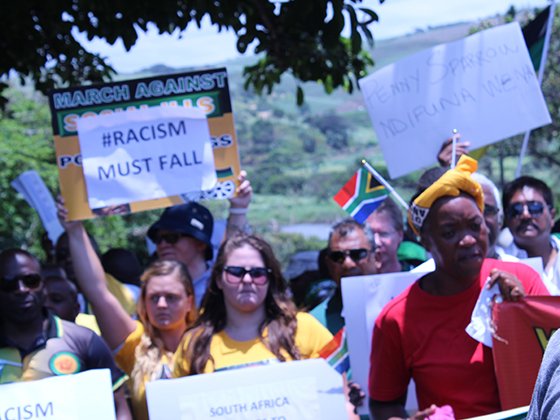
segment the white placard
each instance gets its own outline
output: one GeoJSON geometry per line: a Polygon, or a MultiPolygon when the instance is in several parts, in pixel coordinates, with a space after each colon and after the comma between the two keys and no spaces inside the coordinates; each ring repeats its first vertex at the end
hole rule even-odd
{"type": "Polygon", "coordinates": [[[34,208],[38,214],[50,240],[55,244],[57,240],[64,230],[59,221],[54,200],[50,192],[37,172],[33,170],[29,170],[19,175],[16,179],[11,182],[12,187],[20,193],[32,208],[34,208]]]}
{"type": "Polygon", "coordinates": [[[224,420],[236,419],[289,420],[342,419],[347,417],[341,375],[332,368],[322,359],[307,360],[244,368],[168,380],[161,380],[148,383],[146,389],[150,420],[187,419],[192,420],[213,418],[224,420]]]}
{"type": "Polygon", "coordinates": [[[77,125],[89,206],[93,209],[164,197],[213,188],[217,180],[207,119],[202,111],[196,108],[161,106],[104,115],[86,116],[79,119],[77,125]]]}
{"type": "MultiPolygon", "coordinates": [[[[342,278],[342,294],[348,347],[353,380],[358,383],[366,394],[366,401],[368,401],[368,383],[371,343],[375,320],[385,305],[392,299],[397,296],[425,273],[415,272],[399,272],[374,275],[342,278]]],[[[416,397],[413,382],[409,387],[406,408],[417,409],[416,397]]],[[[359,409],[361,414],[367,414],[367,405],[359,409]]]]}
{"type": "Polygon", "coordinates": [[[436,156],[444,140],[450,137],[453,129],[458,129],[464,141],[469,141],[471,150],[550,123],[550,117],[518,23],[511,23],[480,32],[458,41],[440,45],[413,55],[361,79],[359,83],[391,177],[394,178],[436,163],[436,156]]]}
{"type": "Polygon", "coordinates": [[[40,380],[15,383],[0,385],[0,419],[26,419],[45,418],[55,420],[72,420],[76,419],[85,420],[112,420],[116,419],[110,371],[106,369],[89,370],[78,374],[52,377],[40,380]]]}

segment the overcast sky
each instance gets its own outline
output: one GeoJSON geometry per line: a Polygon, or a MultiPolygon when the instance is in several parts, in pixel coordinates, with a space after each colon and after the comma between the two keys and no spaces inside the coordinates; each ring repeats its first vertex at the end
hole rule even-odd
{"type": "MultiPolygon", "coordinates": [[[[179,32],[172,35],[158,35],[154,28],[147,33],[141,33],[138,41],[129,53],[125,51],[120,41],[113,46],[99,40],[84,44],[88,49],[109,58],[109,61],[118,72],[129,73],[157,64],[163,64],[174,67],[212,65],[239,56],[235,48],[236,41],[235,34],[228,32],[218,33],[216,29],[208,24],[199,30],[193,23],[179,39],[179,32]]],[[[428,27],[464,21],[475,21],[506,12],[510,5],[520,8],[529,8],[542,7],[549,3],[545,0],[387,0],[381,5],[375,0],[365,0],[362,4],[376,11],[381,20],[371,26],[375,39],[385,39],[407,34],[419,28],[424,30],[428,27]]]]}

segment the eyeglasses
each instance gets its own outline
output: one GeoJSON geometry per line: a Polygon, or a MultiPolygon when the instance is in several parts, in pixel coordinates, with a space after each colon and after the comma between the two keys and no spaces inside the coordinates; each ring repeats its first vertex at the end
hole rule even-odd
{"type": "Polygon", "coordinates": [[[41,278],[40,274],[27,274],[25,275],[19,275],[12,278],[6,278],[4,277],[0,279],[0,289],[7,293],[11,293],[19,290],[19,283],[21,282],[26,288],[31,289],[35,289],[39,287],[41,283],[41,278]]]}
{"type": "Polygon", "coordinates": [[[526,206],[529,213],[532,217],[538,217],[543,213],[545,206],[542,202],[538,201],[528,201],[525,203],[519,202],[511,204],[508,208],[508,216],[511,218],[515,218],[521,216],[523,213],[526,206]]]}
{"type": "Polygon", "coordinates": [[[360,249],[355,249],[340,251],[332,251],[327,255],[333,262],[341,264],[348,256],[356,263],[368,256],[369,252],[367,249],[362,248],[360,249]]]}
{"type": "Polygon", "coordinates": [[[225,266],[224,271],[230,275],[225,276],[228,283],[233,284],[239,284],[245,276],[247,274],[249,274],[254,284],[259,285],[265,285],[268,281],[268,276],[271,272],[271,269],[264,267],[251,267],[251,268],[236,266],[225,266]]]}
{"type": "Polygon", "coordinates": [[[484,206],[484,210],[483,212],[485,216],[493,216],[497,214],[498,214],[499,210],[498,207],[488,204],[485,203],[484,206]]]}
{"type": "Polygon", "coordinates": [[[153,242],[157,245],[158,245],[164,240],[169,244],[173,245],[174,244],[178,242],[182,237],[189,236],[184,234],[175,232],[170,232],[168,233],[158,233],[154,235],[153,242]]]}

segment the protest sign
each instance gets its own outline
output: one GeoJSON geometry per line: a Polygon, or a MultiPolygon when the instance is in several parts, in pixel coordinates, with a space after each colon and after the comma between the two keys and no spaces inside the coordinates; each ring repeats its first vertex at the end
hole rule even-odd
{"type": "Polygon", "coordinates": [[[44,228],[47,233],[50,240],[55,243],[64,230],[58,219],[55,203],[53,197],[40,176],[36,171],[31,170],[22,173],[15,179],[11,183],[12,187],[19,192],[32,208],[38,213],[44,228]]]}
{"type": "Polygon", "coordinates": [[[385,67],[359,81],[366,105],[392,179],[436,163],[436,156],[444,140],[450,137],[453,129],[458,129],[463,139],[470,142],[473,149],[502,140],[513,135],[548,124],[551,120],[518,23],[511,23],[480,32],[458,41],[440,45],[408,57],[394,64],[385,67]]]}
{"type": "Polygon", "coordinates": [[[116,418],[110,372],[108,369],[95,369],[72,375],[57,376],[39,380],[14,383],[0,385],[0,419],[22,419],[45,418],[56,420],[78,419],[85,420],[111,420],[116,418]]]}
{"type": "Polygon", "coordinates": [[[503,411],[487,415],[474,417],[464,420],[525,420],[530,406],[524,406],[517,408],[503,411]]]}
{"type": "Polygon", "coordinates": [[[330,419],[337,420],[347,417],[345,406],[342,377],[322,359],[311,359],[217,372],[211,374],[190,376],[176,379],[155,381],[147,384],[146,389],[149,414],[151,420],[163,420],[185,418],[194,420],[214,418],[231,419],[260,419],[264,420],[295,419],[301,420],[330,419]]]}
{"type": "MultiPolygon", "coordinates": [[[[61,191],[68,209],[70,221],[96,217],[88,202],[86,187],[82,166],[82,156],[77,134],[77,121],[81,118],[112,114],[122,116],[128,111],[156,107],[177,107],[196,108],[202,110],[207,117],[218,181],[216,187],[210,191],[193,193],[186,187],[183,193],[187,193],[188,199],[211,198],[226,198],[232,195],[235,190],[235,183],[240,170],[239,155],[229,92],[226,68],[214,69],[102,84],[55,90],[49,94],[55,148],[59,173],[61,191]]],[[[177,195],[169,197],[138,201],[122,204],[118,208],[106,207],[98,210],[96,214],[105,214],[113,212],[134,212],[164,207],[184,203],[184,197],[177,195]]]]}
{"type": "Polygon", "coordinates": [[[212,150],[206,117],[200,109],[180,107],[152,107],[143,109],[129,111],[120,115],[112,114],[78,119],[78,133],[89,204],[92,209],[144,200],[166,197],[183,193],[210,190],[217,181],[212,150]]]}
{"type": "Polygon", "coordinates": [[[560,326],[560,296],[529,296],[518,302],[504,302],[493,305],[493,321],[495,328],[493,343],[493,355],[501,405],[503,409],[508,409],[522,406],[530,403],[534,387],[544,352],[551,336],[560,326]]]}
{"type": "MultiPolygon", "coordinates": [[[[359,384],[366,395],[367,400],[369,365],[372,335],[376,318],[387,303],[402,292],[411,284],[424,274],[420,272],[402,272],[342,278],[343,316],[345,320],[352,375],[352,379],[359,384]]],[[[417,409],[414,385],[410,385],[406,407],[417,409]]],[[[367,407],[359,408],[361,414],[368,414],[367,407]]]]}

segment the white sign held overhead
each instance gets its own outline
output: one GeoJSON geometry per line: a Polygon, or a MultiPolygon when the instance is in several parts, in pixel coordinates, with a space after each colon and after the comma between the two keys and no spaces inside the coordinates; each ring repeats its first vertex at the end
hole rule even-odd
{"type": "Polygon", "coordinates": [[[78,123],[78,133],[89,205],[93,209],[158,198],[211,189],[215,185],[217,180],[207,120],[203,112],[197,109],[182,107],[161,106],[110,114],[79,118],[78,123]]]}
{"type": "Polygon", "coordinates": [[[518,23],[511,23],[480,32],[458,41],[440,45],[413,55],[361,79],[359,83],[391,177],[395,178],[436,163],[436,156],[444,140],[451,136],[452,129],[457,128],[465,141],[469,141],[473,149],[502,140],[522,132],[548,124],[551,120],[518,23]]]}
{"type": "Polygon", "coordinates": [[[11,182],[12,187],[18,191],[28,203],[31,207],[35,209],[38,214],[50,240],[55,243],[64,230],[58,219],[55,203],[53,197],[40,176],[35,170],[30,170],[21,174],[11,182]]]}

